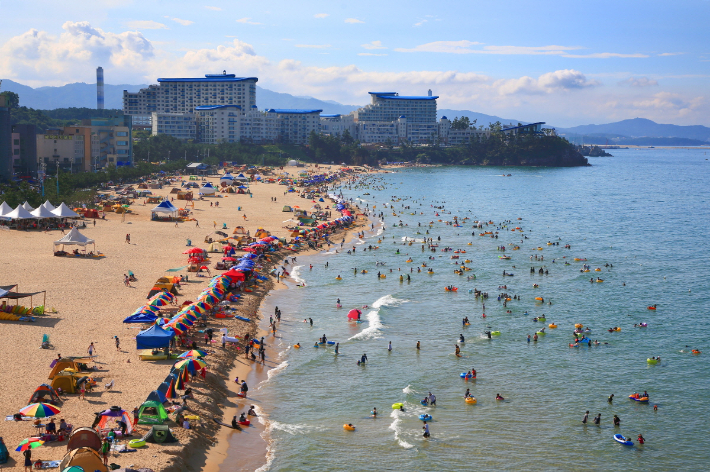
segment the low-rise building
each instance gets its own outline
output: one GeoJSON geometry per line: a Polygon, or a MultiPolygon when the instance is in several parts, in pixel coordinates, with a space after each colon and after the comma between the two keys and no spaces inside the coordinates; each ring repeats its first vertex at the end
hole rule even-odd
{"type": "Polygon", "coordinates": [[[48,129],[45,133],[36,135],[36,140],[37,160],[44,165],[49,173],[54,167],[58,167],[67,172],[78,172],[84,170],[85,152],[85,136],[82,134],[67,134],[61,129],[48,129]]]}
{"type": "MultiPolygon", "coordinates": [[[[152,135],[165,134],[172,136],[183,141],[195,140],[197,136],[197,126],[195,114],[191,113],[163,113],[153,112],[151,121],[152,123],[152,135]]],[[[135,121],[132,123],[135,125],[135,121]]]]}

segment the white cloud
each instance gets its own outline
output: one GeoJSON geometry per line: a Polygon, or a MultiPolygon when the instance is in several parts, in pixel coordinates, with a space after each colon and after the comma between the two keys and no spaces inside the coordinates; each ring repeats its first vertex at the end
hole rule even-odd
{"type": "Polygon", "coordinates": [[[249,17],[246,17],[236,20],[237,23],[247,24],[254,25],[262,25],[262,23],[249,21],[253,19],[249,17]]]}
{"type": "Polygon", "coordinates": [[[381,41],[377,40],[378,41],[372,41],[371,43],[360,45],[364,48],[369,50],[378,49],[387,49],[387,48],[383,46],[381,41]]]}
{"type": "MultiPolygon", "coordinates": [[[[4,60],[0,65],[0,77],[23,79],[29,85],[53,85],[87,80],[86,71],[92,70],[98,65],[102,65],[107,73],[107,78],[110,71],[118,71],[123,81],[128,80],[136,81],[135,71],[144,69],[155,57],[154,46],[138,31],[128,31],[116,34],[92,27],[88,22],[76,22],[66,21],[62,27],[64,32],[57,36],[33,29],[10,39],[0,47],[0,55],[4,60]]],[[[114,78],[114,83],[122,83],[114,78]]]]}
{"type": "Polygon", "coordinates": [[[181,19],[177,18],[173,18],[168,16],[165,16],[165,18],[169,19],[184,26],[188,26],[194,23],[194,21],[181,19]]]}
{"type": "Polygon", "coordinates": [[[319,13],[314,15],[314,18],[321,19],[325,18],[329,16],[329,14],[325,13],[319,13]]]}
{"type": "Polygon", "coordinates": [[[661,53],[657,55],[661,57],[668,56],[673,56],[686,54],[683,52],[669,52],[667,53],[661,53]]]}
{"type": "Polygon", "coordinates": [[[358,53],[359,56],[386,56],[389,54],[384,53],[380,54],[374,53],[358,53]]]}
{"type": "Polygon", "coordinates": [[[347,23],[352,24],[364,23],[365,22],[355,18],[348,18],[344,20],[346,24],[347,23]]]}
{"type": "Polygon", "coordinates": [[[139,30],[142,29],[169,29],[165,24],[150,20],[136,20],[134,21],[130,21],[125,24],[130,28],[137,29],[139,30]]]}
{"type": "Polygon", "coordinates": [[[331,46],[330,44],[318,45],[298,44],[296,44],[295,47],[302,48],[321,49],[330,48],[331,46]]]}
{"type": "Polygon", "coordinates": [[[658,84],[657,80],[650,79],[646,77],[631,77],[623,81],[619,82],[619,85],[628,85],[628,86],[641,88],[642,87],[657,86],[658,84]]]}
{"type": "MultiPolygon", "coordinates": [[[[0,44],[0,76],[33,86],[56,85],[93,80],[96,65],[104,66],[107,83],[155,83],[157,77],[201,77],[207,71],[226,71],[259,78],[262,86],[275,91],[363,105],[369,101],[367,92],[376,89],[394,90],[404,95],[422,95],[430,88],[439,97],[439,108],[467,109],[529,121],[546,121],[560,125],[612,121],[639,116],[663,122],[710,125],[710,103],[702,93],[671,93],[661,88],[601,87],[593,78],[615,82],[631,77],[630,71],[623,76],[603,79],[572,69],[554,71],[534,76],[491,77],[479,74],[454,70],[405,70],[397,72],[361,68],[353,64],[341,66],[317,67],[290,59],[274,62],[261,55],[249,44],[237,39],[218,46],[177,52],[173,47],[150,41],[137,31],[111,32],[94,27],[87,22],[66,22],[60,35],[31,29],[0,44]]],[[[365,48],[361,62],[367,64],[369,56],[386,51],[365,48]]],[[[318,53],[328,52],[329,45],[303,45],[299,47],[311,47],[318,53]]],[[[449,48],[476,47],[455,42],[449,48]]],[[[680,79],[695,83],[696,78],[680,79]]]]}
{"type": "Polygon", "coordinates": [[[222,9],[222,8],[214,6],[205,6],[205,8],[210,10],[217,11],[221,11],[222,9]]]}
{"type": "Polygon", "coordinates": [[[414,24],[413,26],[416,27],[422,26],[425,23],[429,21],[425,19],[426,20],[422,20],[414,24]]]}
{"type": "Polygon", "coordinates": [[[503,46],[489,45],[477,48],[473,46],[481,46],[485,43],[476,42],[465,40],[457,41],[438,41],[422,44],[412,48],[396,48],[394,51],[412,53],[419,52],[465,54],[521,55],[555,55],[570,58],[645,58],[650,56],[643,54],[602,53],[580,54],[571,54],[571,51],[579,50],[584,48],[577,46],[560,46],[556,45],[540,46],[503,46]]]}
{"type": "Polygon", "coordinates": [[[535,79],[531,77],[525,76],[515,79],[504,79],[498,80],[493,83],[493,87],[499,95],[532,94],[548,94],[556,92],[594,87],[600,84],[597,81],[589,80],[579,71],[566,69],[544,74],[535,79]]]}

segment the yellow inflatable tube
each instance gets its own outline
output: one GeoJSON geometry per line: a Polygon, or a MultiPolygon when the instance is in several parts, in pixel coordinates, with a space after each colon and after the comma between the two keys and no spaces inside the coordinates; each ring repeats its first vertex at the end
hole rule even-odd
{"type": "Polygon", "coordinates": [[[344,430],[349,431],[355,431],[355,427],[351,425],[347,424],[344,424],[343,426],[344,430]]]}

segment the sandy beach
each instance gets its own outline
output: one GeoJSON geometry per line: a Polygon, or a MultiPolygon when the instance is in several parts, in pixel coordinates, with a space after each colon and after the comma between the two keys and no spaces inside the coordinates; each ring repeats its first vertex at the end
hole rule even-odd
{"type": "MultiPolygon", "coordinates": [[[[65,395],[57,419],[62,418],[75,427],[91,426],[95,413],[116,405],[128,411],[140,405],[168,374],[173,361],[141,361],[136,354],[135,336],[139,330],[136,325],[123,325],[122,320],[143,305],[155,281],[169,269],[185,265],[187,256],[182,254],[189,238],[196,247],[206,247],[205,236],[226,223],[230,233],[235,226],[242,225],[253,234],[261,226],[277,237],[289,237],[290,232],[283,227],[292,214],[281,212],[284,205],[299,205],[308,211],[312,204],[295,193],[284,194],[286,187],[275,184],[251,184],[253,196],[230,194],[196,201],[193,214],[197,221],[174,223],[150,221],[150,210],[154,205],[137,198],[126,217],[109,212],[104,220],[88,220],[81,232],[96,241],[96,249],[107,257],[100,259],[53,257],[52,243],[62,236],[61,231],[33,232],[0,230],[0,239],[8,249],[0,260],[0,285],[18,284],[16,290],[22,292],[47,291],[46,315],[36,317],[35,323],[0,321],[0,332],[6,342],[0,343],[0,355],[9,363],[0,372],[0,384],[6,386],[0,405],[4,415],[12,415],[25,406],[36,387],[47,382],[51,362],[59,356],[84,356],[91,342],[96,348],[94,364],[97,370],[91,374],[98,386],[81,401],[77,395],[65,395]],[[130,269],[139,279],[128,287],[124,285],[123,277],[130,269]],[[48,334],[53,349],[40,349],[43,334],[48,334]],[[114,381],[113,389],[105,390],[104,384],[114,381]],[[114,335],[120,338],[120,349],[116,348],[114,335]],[[209,206],[218,200],[220,206],[209,206]]],[[[112,453],[109,461],[123,466],[148,467],[156,470],[217,470],[231,429],[221,428],[210,420],[210,416],[222,417],[228,423],[237,407],[249,406],[249,400],[237,399],[231,388],[235,376],[264,375],[271,362],[256,367],[234,348],[222,350],[216,336],[213,343],[205,348],[210,350],[207,379],[191,383],[195,397],[187,403],[201,418],[194,429],[186,430],[169,422],[180,443],[173,445],[150,445],[135,452],[124,454],[112,453]]],[[[11,452],[7,470],[22,470],[22,455],[14,450],[21,440],[35,434],[31,422],[4,421],[0,426],[0,433],[11,452]]],[[[263,297],[274,286],[284,285],[271,278],[252,293],[245,294],[237,305],[239,315],[253,318],[263,297]]],[[[263,464],[266,447],[260,436],[260,425],[244,433],[245,460],[251,464],[263,464]]],[[[254,323],[209,318],[209,326],[216,329],[227,327],[231,336],[242,336],[257,329],[254,323]]],[[[33,451],[32,460],[61,460],[66,452],[66,442],[49,442],[33,451]]],[[[178,303],[195,298],[211,279],[189,273],[189,283],[182,283],[178,303]]],[[[222,255],[213,253],[209,266],[213,276],[220,273],[212,268],[222,255]]],[[[138,425],[134,438],[142,436],[150,426],[138,425]]],[[[168,186],[153,193],[166,196],[172,188],[168,186]]],[[[196,337],[198,346],[205,349],[204,338],[196,337]]],[[[34,305],[42,304],[41,297],[35,297],[34,305]]],[[[207,178],[216,185],[218,178],[207,178]]]]}

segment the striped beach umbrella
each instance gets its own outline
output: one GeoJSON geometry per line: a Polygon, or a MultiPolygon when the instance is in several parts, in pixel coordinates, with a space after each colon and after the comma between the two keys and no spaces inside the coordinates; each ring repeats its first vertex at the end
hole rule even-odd
{"type": "Polygon", "coordinates": [[[174,368],[181,370],[186,370],[193,374],[204,367],[208,364],[202,359],[189,358],[181,360],[174,364],[174,368]]]}
{"type": "Polygon", "coordinates": [[[177,390],[185,390],[185,387],[186,379],[183,377],[188,375],[187,369],[186,371],[185,369],[184,373],[180,371],[177,372],[177,377],[174,382],[174,385],[177,390]]]}
{"type": "Polygon", "coordinates": [[[23,439],[15,450],[18,451],[24,451],[28,449],[33,449],[40,446],[45,443],[40,439],[42,438],[34,437],[23,439]]]}
{"type": "Polygon", "coordinates": [[[41,403],[37,403],[31,404],[21,409],[19,413],[25,416],[38,418],[42,418],[52,416],[60,413],[60,409],[50,404],[39,402],[41,403]]]}
{"type": "Polygon", "coordinates": [[[167,399],[168,398],[172,399],[178,397],[178,394],[175,386],[175,382],[174,381],[169,383],[168,389],[164,392],[167,399]]]}
{"type": "Polygon", "coordinates": [[[190,350],[185,352],[184,352],[177,357],[180,358],[199,358],[204,357],[208,354],[205,351],[201,350],[190,350]]]}

